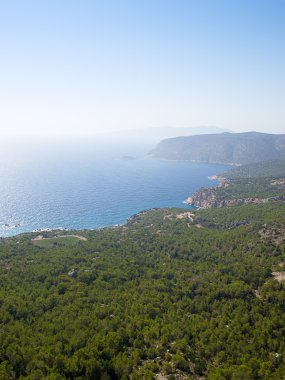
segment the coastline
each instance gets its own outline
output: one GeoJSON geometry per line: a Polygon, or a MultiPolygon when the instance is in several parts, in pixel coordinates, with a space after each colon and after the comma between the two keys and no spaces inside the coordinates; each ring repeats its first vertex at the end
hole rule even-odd
{"type": "MultiPolygon", "coordinates": [[[[196,191],[202,186],[211,186],[209,177],[213,177],[212,173],[222,172],[228,168],[224,165],[193,162],[179,160],[175,166],[164,162],[160,164],[156,161],[170,161],[168,160],[156,160],[155,164],[149,163],[149,158],[138,161],[139,177],[133,175],[133,169],[129,172],[123,164],[123,178],[113,180],[103,186],[98,181],[97,170],[92,176],[94,180],[94,186],[99,186],[100,192],[88,186],[84,188],[82,203],[77,194],[65,196],[66,190],[64,182],[59,184],[62,195],[54,198],[59,207],[55,207],[49,200],[54,187],[46,188],[42,192],[36,191],[31,193],[28,207],[22,207],[20,200],[27,194],[18,191],[12,199],[20,205],[12,209],[7,208],[7,212],[2,215],[2,229],[0,225],[0,238],[7,238],[23,234],[40,233],[58,230],[64,231],[99,230],[103,228],[116,228],[125,224],[129,218],[143,210],[147,210],[155,208],[187,208],[191,207],[185,202],[185,198],[196,191]]],[[[113,174],[113,160],[111,170],[110,174],[113,174]]],[[[79,177],[78,184],[82,183],[79,177]]],[[[118,168],[116,163],[114,169],[118,168]]],[[[7,195],[3,191],[3,196],[7,195]]]]}

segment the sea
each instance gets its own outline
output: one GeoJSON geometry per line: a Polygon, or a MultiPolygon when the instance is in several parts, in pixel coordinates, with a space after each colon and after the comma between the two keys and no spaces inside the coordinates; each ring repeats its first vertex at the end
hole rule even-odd
{"type": "Polygon", "coordinates": [[[138,141],[122,141],[114,139],[93,138],[61,139],[14,139],[0,141],[0,237],[7,237],[22,233],[50,229],[95,229],[124,224],[128,217],[140,211],[155,208],[169,207],[190,208],[183,201],[201,186],[207,187],[216,185],[216,180],[209,180],[209,177],[227,170],[229,166],[156,159],[148,154],[152,144],[138,141]]]}

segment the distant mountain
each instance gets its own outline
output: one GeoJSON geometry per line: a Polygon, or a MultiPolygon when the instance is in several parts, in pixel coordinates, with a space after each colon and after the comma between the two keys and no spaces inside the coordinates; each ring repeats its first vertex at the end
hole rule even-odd
{"type": "Polygon", "coordinates": [[[281,159],[285,159],[285,134],[279,135],[254,132],[248,132],[244,133],[229,133],[189,136],[178,137],[164,140],[159,143],[154,150],[150,152],[154,157],[175,160],[186,160],[209,163],[218,163],[239,165],[268,160],[281,159]]]}

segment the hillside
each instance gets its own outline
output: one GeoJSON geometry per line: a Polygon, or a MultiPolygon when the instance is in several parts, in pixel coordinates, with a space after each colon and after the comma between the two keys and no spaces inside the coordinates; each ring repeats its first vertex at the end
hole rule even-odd
{"type": "Polygon", "coordinates": [[[285,345],[284,341],[285,309],[284,273],[285,257],[285,203],[272,203],[267,205],[247,206],[190,212],[184,209],[165,209],[139,213],[125,226],[94,231],[75,231],[64,238],[61,231],[47,232],[40,238],[35,234],[28,234],[0,240],[0,378],[4,380],[13,379],[103,379],[151,379],[207,379],[212,380],[233,379],[281,379],[285,370],[285,345]]]}
{"type": "Polygon", "coordinates": [[[253,132],[245,133],[228,133],[205,135],[185,136],[168,139],[161,141],[151,153],[154,157],[175,160],[189,160],[198,162],[217,163],[240,165],[255,162],[263,161],[266,156],[266,160],[285,159],[285,134],[277,135],[253,132]]]}
{"type": "Polygon", "coordinates": [[[230,170],[221,174],[220,176],[228,179],[247,178],[252,178],[265,177],[276,178],[285,177],[285,160],[270,160],[268,161],[264,161],[257,163],[249,164],[238,167],[230,170]]]}
{"type": "Polygon", "coordinates": [[[259,163],[245,165],[223,173],[217,176],[220,181],[219,185],[211,188],[201,188],[193,194],[186,200],[188,204],[203,208],[221,207],[248,204],[256,204],[267,203],[271,201],[285,201],[285,160],[275,160],[273,161],[266,161],[259,163]]]}

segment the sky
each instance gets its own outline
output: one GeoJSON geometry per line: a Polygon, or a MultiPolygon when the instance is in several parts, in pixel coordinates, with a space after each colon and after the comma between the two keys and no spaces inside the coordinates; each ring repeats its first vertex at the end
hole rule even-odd
{"type": "Polygon", "coordinates": [[[285,0],[79,0],[50,0],[46,1],[30,0],[0,0],[0,135],[24,136],[35,135],[90,135],[106,131],[167,126],[185,127],[211,125],[235,131],[254,130],[264,132],[285,133],[285,0]]]}

